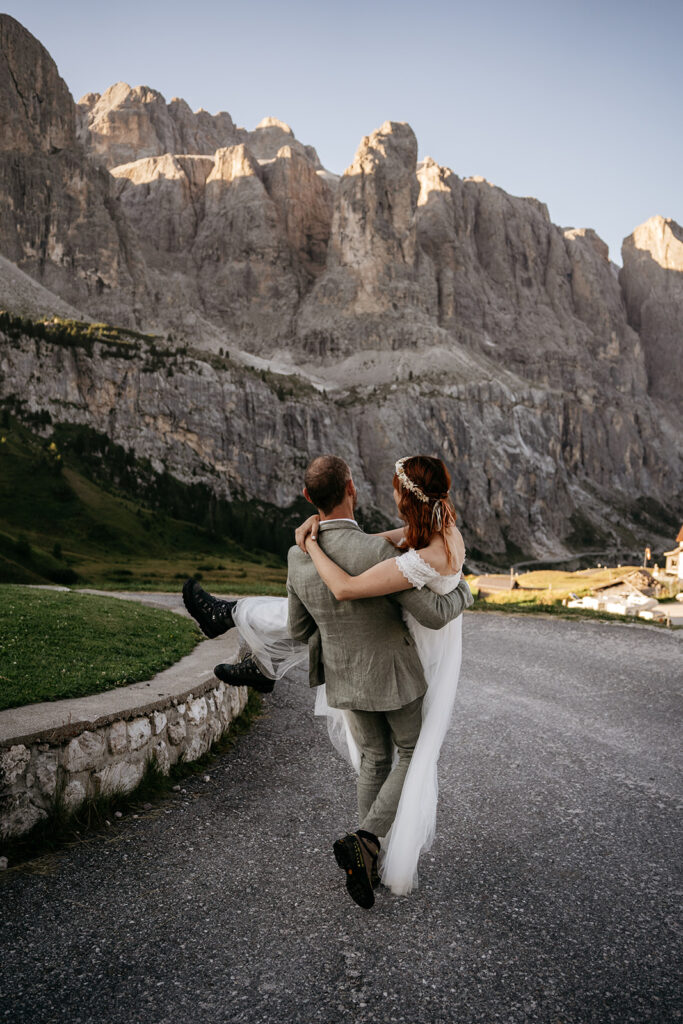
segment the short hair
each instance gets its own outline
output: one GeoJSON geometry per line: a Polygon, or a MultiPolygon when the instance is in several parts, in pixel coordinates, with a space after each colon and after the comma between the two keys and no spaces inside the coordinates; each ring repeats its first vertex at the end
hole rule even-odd
{"type": "Polygon", "coordinates": [[[322,455],[314,458],[307,467],[304,476],[304,483],[310,497],[316,507],[327,515],[344,500],[346,486],[351,477],[351,470],[347,463],[338,456],[330,455],[322,455]]]}

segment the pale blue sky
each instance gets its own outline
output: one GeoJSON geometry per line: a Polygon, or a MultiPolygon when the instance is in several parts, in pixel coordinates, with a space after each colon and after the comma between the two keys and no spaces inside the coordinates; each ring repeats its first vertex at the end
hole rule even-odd
{"type": "Polygon", "coordinates": [[[518,2],[462,0],[309,2],[304,1],[243,3],[196,0],[192,3],[119,0],[113,5],[89,0],[20,0],[4,7],[47,46],[76,100],[86,91],[103,91],[115,81],[151,85],[167,97],[182,96],[194,109],[228,110],[238,124],[252,128],[267,114],[287,120],[301,141],[315,145],[325,166],[340,173],[351,161],[359,140],[387,119],[408,121],[417,134],[421,157],[429,155],[462,176],[479,174],[515,195],[533,195],[547,203],[553,221],[562,226],[593,227],[609,245],[611,258],[620,263],[621,238],[656,213],[683,222],[683,57],[683,3],[679,0],[522,0],[518,2]]]}

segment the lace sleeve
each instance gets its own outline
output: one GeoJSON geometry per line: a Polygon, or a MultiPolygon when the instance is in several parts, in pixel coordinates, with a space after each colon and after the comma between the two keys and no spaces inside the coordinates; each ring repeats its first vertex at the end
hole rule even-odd
{"type": "Polygon", "coordinates": [[[403,554],[396,558],[396,566],[410,583],[417,589],[421,589],[432,581],[440,576],[437,570],[427,563],[418,553],[414,548],[411,548],[403,554]]]}

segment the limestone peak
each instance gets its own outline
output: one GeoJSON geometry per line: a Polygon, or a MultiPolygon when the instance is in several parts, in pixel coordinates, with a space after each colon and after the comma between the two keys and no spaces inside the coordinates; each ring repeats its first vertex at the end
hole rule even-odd
{"type": "Polygon", "coordinates": [[[254,159],[250,151],[245,144],[241,143],[234,146],[218,149],[214,156],[214,167],[210,176],[211,180],[221,179],[227,181],[231,181],[238,178],[253,177],[260,178],[261,173],[258,162],[254,159]]]}
{"type": "Polygon", "coordinates": [[[607,245],[593,229],[587,228],[565,228],[563,231],[564,237],[570,240],[574,240],[581,239],[586,241],[597,255],[604,261],[609,262],[609,249],[607,245]]]}
{"type": "Polygon", "coordinates": [[[285,133],[292,136],[294,135],[293,131],[288,124],[275,117],[266,116],[260,121],[255,130],[259,130],[271,128],[276,128],[285,133]]]}
{"type": "Polygon", "coordinates": [[[650,255],[661,268],[679,271],[683,271],[683,227],[671,218],[665,218],[660,215],[655,215],[637,227],[624,241],[622,250],[631,247],[636,250],[640,250],[650,255]]]}

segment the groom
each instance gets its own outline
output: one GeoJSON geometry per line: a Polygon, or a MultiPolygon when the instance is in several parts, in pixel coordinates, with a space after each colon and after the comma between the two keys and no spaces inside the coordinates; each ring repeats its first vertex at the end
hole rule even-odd
{"type": "MultiPolygon", "coordinates": [[[[407,590],[390,596],[338,602],[319,576],[310,558],[296,546],[289,550],[287,582],[290,636],[309,645],[311,686],[325,683],[328,705],[344,710],[354,740],[362,755],[357,788],[359,827],[333,843],[336,860],[345,873],[347,890],[356,903],[368,910],[374,903],[373,889],[378,885],[377,860],[381,836],[385,836],[394,820],[404,780],[420,732],[423,695],[427,689],[424,674],[412,637],[400,613],[404,607],[423,625],[438,630],[472,604],[472,596],[465,581],[449,594],[439,595],[427,589],[407,590]],[[398,759],[392,768],[395,747],[398,759]]],[[[385,558],[396,557],[396,549],[385,539],[363,533],[355,520],[356,491],[349,466],[338,456],[325,455],[314,458],[305,471],[304,495],[318,510],[320,521],[318,541],[325,552],[346,571],[356,576],[385,558]]],[[[203,625],[191,598],[207,601],[217,623],[224,610],[195,584],[185,597],[188,609],[203,625]]],[[[250,682],[235,673],[234,684],[250,682]]]]}
{"type": "MultiPolygon", "coordinates": [[[[318,575],[311,559],[295,545],[288,553],[289,632],[294,639],[309,642],[313,686],[325,681],[327,702],[331,707],[343,709],[354,740],[362,755],[357,788],[359,827],[333,844],[337,863],[345,870],[347,890],[356,903],[367,909],[374,904],[373,889],[378,882],[376,865],[380,844],[378,837],[386,835],[394,819],[404,780],[420,732],[423,695],[427,689],[424,674],[413,640],[400,613],[404,607],[423,625],[437,630],[473,603],[466,581],[448,595],[438,595],[428,590],[406,590],[390,596],[338,602],[318,575]],[[318,672],[315,657],[318,644],[322,652],[323,672],[318,672]],[[392,770],[394,747],[399,755],[392,770]]],[[[358,575],[381,560],[398,555],[396,549],[384,538],[364,534],[355,520],[356,491],[349,466],[340,457],[325,455],[314,458],[306,470],[304,496],[317,507],[320,518],[318,541],[324,551],[349,574],[358,575]]]]}

